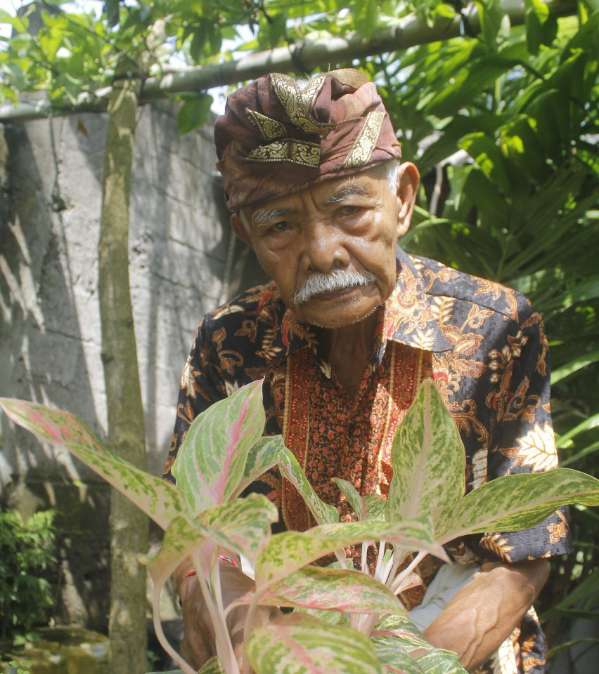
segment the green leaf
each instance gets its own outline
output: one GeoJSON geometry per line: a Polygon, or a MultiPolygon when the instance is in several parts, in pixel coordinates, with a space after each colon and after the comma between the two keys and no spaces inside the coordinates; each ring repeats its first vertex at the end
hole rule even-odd
{"type": "Polygon", "coordinates": [[[259,605],[280,606],[342,611],[346,613],[401,613],[403,608],[396,596],[384,585],[369,576],[358,571],[314,566],[309,566],[291,574],[261,595],[259,601],[259,605]]]}
{"type": "Polygon", "coordinates": [[[565,433],[559,436],[556,444],[559,449],[567,447],[571,445],[571,440],[579,434],[597,427],[599,427],[599,412],[589,417],[565,433]]]}
{"type": "Polygon", "coordinates": [[[166,529],[171,521],[185,511],[184,502],[175,486],[163,479],[147,473],[124,460],[104,446],[96,436],[77,417],[66,411],[48,408],[31,402],[13,399],[0,399],[0,406],[12,421],[33,433],[40,441],[64,447],[123,494],[163,528],[166,529]]]}
{"type": "Polygon", "coordinates": [[[246,652],[255,674],[345,674],[383,674],[382,667],[368,638],[359,632],[350,628],[325,625],[306,616],[295,616],[275,624],[254,630],[246,646],[246,652]]]}
{"type": "Polygon", "coordinates": [[[463,137],[459,143],[461,148],[468,152],[491,182],[496,183],[505,194],[509,194],[511,187],[511,183],[505,161],[501,153],[494,140],[488,137],[482,132],[474,132],[463,137]]]}
{"type": "Polygon", "coordinates": [[[278,512],[276,506],[264,496],[259,494],[251,494],[246,497],[236,499],[229,503],[209,509],[200,513],[197,522],[208,530],[208,534],[216,542],[236,554],[243,555],[253,562],[256,558],[258,552],[266,543],[270,537],[271,531],[271,524],[278,520],[278,512]]]}
{"type": "Polygon", "coordinates": [[[599,361],[599,349],[591,352],[580,355],[559,368],[553,371],[551,377],[551,384],[553,385],[566,378],[590,364],[599,361]]]}
{"type": "Polygon", "coordinates": [[[119,0],[105,0],[104,5],[104,11],[106,15],[108,25],[111,27],[118,25],[120,18],[120,4],[119,0]]]}
{"type": "Polygon", "coordinates": [[[217,658],[218,657],[212,657],[202,666],[198,672],[198,674],[224,674],[224,672],[217,658]]]}
{"type": "Polygon", "coordinates": [[[392,447],[392,462],[393,474],[387,502],[387,519],[397,521],[431,517],[433,523],[450,518],[465,491],[465,451],[456,425],[432,380],[425,380],[419,387],[415,399],[398,429],[392,447]]]}
{"type": "Polygon", "coordinates": [[[420,522],[408,522],[392,523],[384,521],[369,520],[362,522],[324,524],[313,528],[305,532],[289,531],[274,535],[258,556],[256,563],[256,585],[259,592],[265,591],[268,587],[323,556],[333,552],[364,541],[384,540],[408,551],[424,550],[445,560],[447,557],[442,547],[434,542],[430,533],[430,526],[420,522]]]}
{"type": "Polygon", "coordinates": [[[264,430],[265,416],[262,400],[262,379],[241,388],[229,397],[212,405],[195,419],[186,434],[172,469],[173,474],[190,510],[195,514],[227,500],[233,496],[243,478],[245,466],[249,452],[260,439],[264,430]]]}
{"type": "Polygon", "coordinates": [[[296,489],[300,494],[316,521],[320,524],[337,522],[340,518],[337,509],[321,500],[312,487],[295,456],[290,450],[284,447],[280,453],[278,463],[279,469],[283,477],[287,479],[296,489]]]}
{"type": "Polygon", "coordinates": [[[236,496],[240,493],[275,465],[276,465],[285,446],[281,435],[276,435],[263,438],[256,443],[249,451],[244,469],[244,474],[242,479],[235,492],[236,496]]]}
{"type": "Polygon", "coordinates": [[[378,658],[384,663],[389,674],[399,671],[409,674],[466,674],[466,670],[462,667],[456,654],[452,652],[435,648],[429,643],[406,615],[396,614],[383,619],[377,626],[371,636],[378,658]]]}
{"type": "Polygon", "coordinates": [[[177,114],[177,125],[179,133],[183,135],[205,124],[209,117],[210,109],[213,99],[209,94],[202,94],[184,101],[177,114]]]}
{"type": "Polygon", "coordinates": [[[445,543],[465,535],[495,531],[515,531],[533,526],[561,506],[571,504],[590,506],[599,505],[599,480],[587,474],[565,468],[560,468],[541,473],[516,474],[496,478],[467,494],[457,506],[453,516],[435,529],[435,540],[445,543]]]}
{"type": "Polygon", "coordinates": [[[336,484],[340,491],[344,496],[355,514],[358,515],[359,519],[363,519],[363,507],[362,498],[352,483],[340,478],[333,478],[334,483],[336,484]]]}

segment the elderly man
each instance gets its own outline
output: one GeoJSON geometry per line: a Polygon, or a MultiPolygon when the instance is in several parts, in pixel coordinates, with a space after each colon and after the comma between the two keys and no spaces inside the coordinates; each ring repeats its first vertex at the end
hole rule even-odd
{"type": "MultiPolygon", "coordinates": [[[[175,431],[166,473],[185,432],[196,415],[238,387],[263,376],[268,433],[282,433],[321,498],[345,510],[332,476],[350,480],[360,492],[386,494],[390,479],[390,444],[421,380],[433,377],[459,427],[466,450],[469,490],[502,474],[551,468],[556,461],[550,420],[547,345],[540,317],[518,293],[497,284],[460,273],[431,260],[407,255],[396,245],[409,226],[419,181],[415,165],[400,161],[400,147],[376,87],[356,70],[341,70],[298,81],[280,73],[265,76],[233,93],[215,127],[215,141],[233,226],[238,235],[251,246],[272,283],[249,290],[203,319],[184,370],[175,431]]],[[[471,671],[536,674],[544,671],[544,641],[532,604],[548,576],[548,557],[567,551],[567,529],[563,515],[558,513],[533,529],[512,534],[490,533],[475,540],[457,541],[449,550],[456,561],[481,567],[452,597],[424,632],[433,644],[456,651],[471,671]]],[[[294,488],[272,471],[252,487],[276,501],[284,528],[304,529],[314,524],[294,488]]],[[[182,566],[177,577],[184,610],[187,651],[199,662],[207,655],[201,605],[193,576],[182,566]]],[[[425,589],[439,568],[431,561],[418,568],[425,589]]],[[[411,608],[421,603],[423,588],[402,597],[411,608]]],[[[229,569],[230,592],[244,582],[229,569]]]]}

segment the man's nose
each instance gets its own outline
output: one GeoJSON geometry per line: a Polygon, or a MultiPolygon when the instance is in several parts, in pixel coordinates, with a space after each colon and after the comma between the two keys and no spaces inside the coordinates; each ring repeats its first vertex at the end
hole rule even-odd
{"type": "Polygon", "coordinates": [[[345,249],[342,244],[342,240],[336,228],[321,221],[311,223],[304,230],[304,241],[302,265],[305,271],[328,273],[335,269],[344,268],[349,264],[349,258],[345,249]]]}

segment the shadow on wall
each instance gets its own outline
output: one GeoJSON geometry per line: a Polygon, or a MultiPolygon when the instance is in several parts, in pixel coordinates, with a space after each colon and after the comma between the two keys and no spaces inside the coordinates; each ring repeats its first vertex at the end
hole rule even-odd
{"type": "MultiPolygon", "coordinates": [[[[90,235],[93,226],[83,220],[74,223],[68,216],[70,197],[61,190],[61,147],[65,120],[57,119],[50,122],[37,122],[22,126],[6,127],[6,200],[0,240],[0,289],[2,320],[0,327],[0,395],[31,399],[68,408],[85,419],[98,431],[102,420],[97,417],[98,399],[92,383],[103,375],[89,369],[87,336],[82,328],[79,299],[90,262],[89,258],[78,259],[75,251],[79,238],[90,235]],[[71,237],[73,227],[80,228],[79,237],[71,237]]],[[[40,445],[28,434],[14,429],[3,418],[0,472],[3,505],[15,505],[26,514],[38,508],[56,507],[60,538],[60,576],[58,584],[61,617],[70,621],[85,621],[100,629],[105,624],[108,547],[106,538],[97,534],[106,528],[108,512],[108,490],[65,453],[60,454],[40,445]]],[[[90,186],[90,192],[98,188],[95,179],[90,186]]]]}
{"type": "MultiPolygon", "coordinates": [[[[104,435],[106,417],[97,286],[97,260],[106,116],[89,114],[4,127],[6,146],[0,148],[0,183],[5,182],[0,212],[0,395],[24,398],[69,409],[104,435]]],[[[172,105],[159,104],[140,109],[136,141],[131,209],[130,255],[131,281],[150,470],[159,472],[173,424],[180,373],[201,317],[237,291],[264,279],[250,251],[232,235],[219,181],[216,177],[211,127],[179,137],[172,105]]],[[[16,431],[3,418],[0,447],[1,503],[15,503],[26,513],[41,507],[56,506],[61,539],[61,618],[101,629],[106,625],[108,594],[108,528],[109,490],[71,456],[42,447],[28,434],[16,431]]]]}

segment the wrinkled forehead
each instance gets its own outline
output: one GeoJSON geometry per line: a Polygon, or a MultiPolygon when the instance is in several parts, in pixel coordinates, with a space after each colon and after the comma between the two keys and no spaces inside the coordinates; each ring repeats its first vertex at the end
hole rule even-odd
{"type": "Polygon", "coordinates": [[[303,211],[305,202],[310,201],[319,207],[334,206],[356,198],[376,197],[380,193],[381,182],[386,182],[387,167],[383,163],[370,169],[307,186],[305,189],[282,196],[254,206],[250,206],[243,209],[245,218],[254,224],[260,224],[295,213],[303,211]]]}

